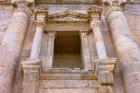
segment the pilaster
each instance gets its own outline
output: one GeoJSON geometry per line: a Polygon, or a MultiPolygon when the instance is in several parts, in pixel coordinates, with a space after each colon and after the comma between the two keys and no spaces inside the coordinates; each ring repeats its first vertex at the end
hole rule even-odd
{"type": "Polygon", "coordinates": [[[41,45],[43,30],[44,30],[45,20],[47,16],[47,11],[36,11],[36,30],[33,42],[31,53],[30,58],[39,58],[41,45]]]}
{"type": "Polygon", "coordinates": [[[26,59],[26,60],[22,62],[22,66],[23,76],[23,89],[22,93],[30,93],[30,92],[34,93],[38,93],[38,88],[39,74],[41,66],[40,61],[39,59],[26,59]]]}
{"type": "Polygon", "coordinates": [[[56,32],[54,31],[49,31],[47,32],[48,36],[47,34],[48,38],[47,43],[47,51],[48,49],[46,57],[46,62],[43,62],[43,69],[52,68],[53,64],[54,50],[54,42],[56,34],[56,32]]]}
{"type": "Polygon", "coordinates": [[[93,70],[92,67],[92,63],[90,53],[89,47],[88,36],[88,31],[80,31],[81,39],[82,55],[83,60],[81,61],[83,61],[84,69],[85,70],[89,71],[87,70],[93,70]]]}
{"type": "Polygon", "coordinates": [[[40,72],[41,64],[39,57],[40,53],[41,44],[43,31],[45,23],[45,19],[47,15],[47,11],[43,12],[45,11],[42,12],[40,11],[36,11],[36,30],[32,46],[30,58],[25,60],[26,61],[23,61],[21,65],[22,65],[23,77],[23,93],[30,93],[32,90],[32,93],[38,93],[38,86],[39,76],[40,72]]]}

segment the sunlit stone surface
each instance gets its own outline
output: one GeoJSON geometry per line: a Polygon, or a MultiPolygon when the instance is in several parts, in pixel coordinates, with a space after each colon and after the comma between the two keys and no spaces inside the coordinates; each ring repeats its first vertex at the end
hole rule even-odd
{"type": "Polygon", "coordinates": [[[0,0],[0,93],[140,93],[140,33],[140,0],[0,0]]]}

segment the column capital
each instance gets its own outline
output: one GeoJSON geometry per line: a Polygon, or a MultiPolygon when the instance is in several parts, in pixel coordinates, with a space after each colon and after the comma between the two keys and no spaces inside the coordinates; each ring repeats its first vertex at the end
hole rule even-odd
{"type": "Polygon", "coordinates": [[[54,38],[57,36],[57,32],[55,31],[47,31],[49,37],[54,38]]]}
{"type": "Polygon", "coordinates": [[[123,7],[123,4],[127,1],[125,0],[103,0],[104,8],[103,13],[106,17],[106,19],[109,15],[111,13],[115,11],[122,11],[123,7]]]}
{"type": "Polygon", "coordinates": [[[80,32],[80,36],[83,37],[84,37],[88,35],[90,31],[88,30],[81,30],[80,32]]]}
{"type": "Polygon", "coordinates": [[[90,20],[98,18],[96,19],[99,19],[101,17],[102,9],[101,7],[90,7],[88,10],[88,12],[90,20]]]}
{"type": "Polygon", "coordinates": [[[19,12],[24,12],[29,15],[33,14],[32,13],[31,8],[30,10],[29,5],[33,3],[35,1],[31,0],[12,0],[11,2],[15,7],[16,5],[16,10],[14,11],[19,12]]]}
{"type": "Polygon", "coordinates": [[[42,25],[43,26],[44,25],[48,14],[48,10],[46,9],[35,9],[34,11],[36,15],[35,14],[36,18],[35,16],[36,20],[36,24],[38,25],[42,25]]]}

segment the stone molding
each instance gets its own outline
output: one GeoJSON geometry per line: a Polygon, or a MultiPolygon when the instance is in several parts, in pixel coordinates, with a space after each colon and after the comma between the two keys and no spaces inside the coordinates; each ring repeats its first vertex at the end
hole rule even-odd
{"type": "Polygon", "coordinates": [[[99,83],[101,84],[99,85],[113,85],[114,80],[113,79],[113,73],[116,66],[117,60],[117,58],[107,58],[105,59],[96,59],[95,62],[95,74],[97,75],[99,83]]]}

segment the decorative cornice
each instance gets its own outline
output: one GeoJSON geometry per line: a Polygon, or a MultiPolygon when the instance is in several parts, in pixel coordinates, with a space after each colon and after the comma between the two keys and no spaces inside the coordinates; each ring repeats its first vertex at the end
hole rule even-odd
{"type": "Polygon", "coordinates": [[[88,15],[84,14],[71,11],[66,11],[64,12],[58,13],[50,15],[49,17],[52,18],[61,18],[65,17],[70,16],[77,18],[81,18],[79,19],[84,18],[85,18],[86,20],[87,16],[88,15]]]}

